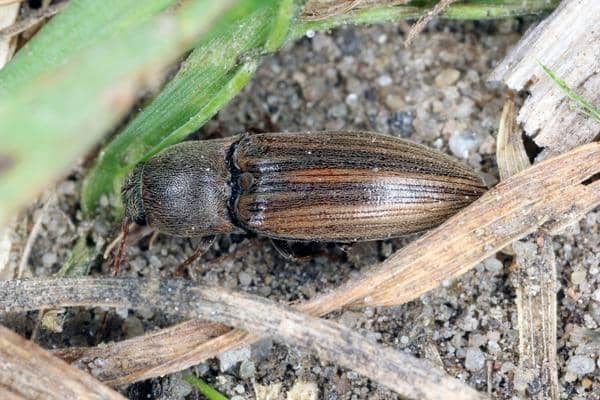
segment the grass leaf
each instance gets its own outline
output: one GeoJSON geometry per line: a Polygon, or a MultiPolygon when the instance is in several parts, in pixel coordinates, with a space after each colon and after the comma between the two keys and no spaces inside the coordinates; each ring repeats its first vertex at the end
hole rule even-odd
{"type": "Polygon", "coordinates": [[[193,386],[203,395],[209,400],[228,400],[228,398],[213,388],[201,379],[191,374],[186,374],[183,378],[186,382],[193,386]]]}
{"type": "Polygon", "coordinates": [[[92,212],[103,194],[114,193],[118,198],[122,179],[134,165],[170,145],[180,141],[199,128],[243,88],[253,75],[264,53],[279,48],[287,37],[290,25],[300,8],[296,1],[264,1],[252,0],[233,10],[226,23],[215,29],[215,33],[201,43],[189,56],[177,74],[154,100],[128,124],[122,132],[107,146],[84,182],[82,197],[83,211],[92,212]]]}
{"type": "Polygon", "coordinates": [[[0,71],[0,93],[5,95],[28,83],[32,80],[62,65],[69,59],[83,49],[144,21],[173,4],[177,0],[151,0],[141,2],[137,0],[72,0],[65,9],[46,24],[39,33],[26,43],[7,66],[0,71]]]}
{"type": "Polygon", "coordinates": [[[538,63],[544,71],[555,84],[558,88],[562,90],[564,94],[581,107],[583,112],[590,117],[600,121],[600,110],[588,102],[575,91],[569,87],[565,81],[561,79],[549,68],[545,65],[538,61],[538,63]]]}
{"type": "MultiPolygon", "coordinates": [[[[51,183],[105,134],[129,109],[136,97],[138,88],[158,70],[173,61],[191,46],[199,34],[208,30],[215,20],[234,0],[189,1],[175,12],[167,13],[123,29],[117,36],[110,37],[73,53],[65,63],[56,61],[33,79],[14,86],[9,95],[0,97],[0,212],[0,225],[31,198],[51,183]]],[[[94,11],[90,5],[87,10],[89,18],[94,11]]],[[[81,21],[88,19],[83,15],[81,21]]]]}

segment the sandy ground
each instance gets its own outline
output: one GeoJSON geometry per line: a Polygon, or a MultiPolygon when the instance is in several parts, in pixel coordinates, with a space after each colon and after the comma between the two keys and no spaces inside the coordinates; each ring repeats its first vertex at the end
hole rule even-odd
{"type": "MultiPolygon", "coordinates": [[[[495,23],[437,23],[416,39],[411,49],[405,49],[403,24],[341,28],[329,33],[313,33],[267,58],[250,84],[196,136],[206,138],[226,136],[252,129],[289,131],[357,129],[371,130],[413,140],[456,156],[480,172],[490,186],[499,180],[494,156],[496,129],[506,93],[501,86],[485,83],[486,77],[524,30],[523,22],[509,20],[495,23]]],[[[531,384],[517,369],[518,338],[514,289],[509,278],[509,257],[500,255],[483,262],[469,273],[401,307],[344,312],[331,316],[381,343],[432,361],[451,374],[498,399],[519,398],[531,384]]],[[[279,301],[299,301],[331,288],[392,253],[415,237],[355,244],[347,254],[334,246],[322,246],[309,261],[289,262],[280,257],[268,241],[253,235],[223,236],[195,265],[191,279],[258,294],[279,301]],[[240,249],[248,250],[237,258],[229,256],[240,249]]],[[[303,392],[306,399],[396,399],[394,394],[355,373],[321,361],[303,351],[264,340],[253,346],[226,354],[195,367],[193,371],[232,399],[252,399],[257,391],[278,391],[280,399],[303,392]]],[[[559,374],[563,398],[600,399],[600,362],[597,349],[587,346],[571,332],[578,328],[597,329],[600,322],[599,228],[597,210],[554,240],[560,281],[558,330],[559,374]]],[[[42,224],[24,275],[46,276],[58,270],[78,237],[85,234],[100,250],[114,234],[117,226],[110,221],[110,199],[104,199],[101,214],[95,221],[83,221],[77,204],[83,169],[78,167],[52,190],[50,204],[43,210],[33,206],[22,221],[18,221],[8,270],[15,270],[33,221],[43,213],[42,224]]],[[[151,311],[70,309],[63,334],[41,332],[37,341],[47,347],[88,345],[135,336],[179,321],[151,311]],[[100,324],[108,311],[108,325],[103,329],[100,324]]],[[[177,265],[192,253],[193,242],[161,236],[150,250],[147,239],[127,249],[124,276],[172,276],[177,265]]],[[[176,374],[121,388],[131,399],[199,399],[176,374]]],[[[1,321],[25,336],[31,335],[36,314],[6,317],[1,321]]],[[[98,262],[91,274],[107,274],[109,266],[98,262]]]]}

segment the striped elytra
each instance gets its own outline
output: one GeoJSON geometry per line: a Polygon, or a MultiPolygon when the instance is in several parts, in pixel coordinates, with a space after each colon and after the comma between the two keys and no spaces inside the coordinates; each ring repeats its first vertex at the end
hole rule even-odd
{"type": "Polygon", "coordinates": [[[123,197],[127,216],[138,222],[145,222],[164,233],[182,236],[203,236],[234,231],[240,229],[252,231],[277,239],[305,241],[336,241],[341,242],[382,239],[425,230],[438,225],[482,195],[486,188],[478,174],[451,157],[417,144],[389,136],[366,132],[301,132],[242,135],[222,140],[182,143],[169,148],[137,168],[123,187],[123,197]]]}

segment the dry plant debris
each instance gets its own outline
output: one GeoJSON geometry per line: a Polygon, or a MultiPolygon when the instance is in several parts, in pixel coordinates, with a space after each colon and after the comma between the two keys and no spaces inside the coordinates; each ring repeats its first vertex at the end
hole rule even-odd
{"type": "Polygon", "coordinates": [[[434,8],[419,18],[411,28],[407,35],[405,42],[405,46],[408,47],[412,44],[416,36],[422,32],[425,28],[428,22],[429,22],[435,17],[439,15],[450,5],[457,0],[441,0],[436,4],[434,8]]]}
{"type": "MultiPolygon", "coordinates": [[[[519,336],[519,365],[515,387],[519,391],[527,391],[531,398],[541,399],[557,399],[559,395],[557,361],[557,267],[551,238],[544,233],[531,235],[521,241],[514,242],[511,248],[515,252],[514,266],[511,278],[515,287],[519,336]]],[[[500,122],[497,145],[497,158],[500,177],[505,179],[526,169],[530,164],[522,139],[521,132],[516,121],[514,102],[510,100],[505,103],[500,122]]]]}
{"type": "MultiPolygon", "coordinates": [[[[540,226],[565,222],[600,203],[600,181],[584,186],[580,183],[599,171],[600,165],[600,143],[593,143],[576,149],[564,155],[542,162],[505,181],[487,193],[482,198],[447,222],[399,251],[381,264],[372,268],[365,275],[349,281],[341,287],[298,306],[300,311],[314,315],[322,315],[349,305],[372,305],[385,306],[398,305],[411,300],[448,279],[459,276],[479,261],[514,241],[534,231],[540,226]]],[[[158,360],[144,365],[145,370],[130,371],[114,368],[115,360],[122,356],[114,345],[76,350],[78,359],[73,359],[68,350],[63,351],[70,361],[81,363],[95,357],[105,360],[106,370],[99,366],[96,372],[97,376],[110,376],[111,384],[124,383],[176,371],[196,364],[221,352],[257,339],[241,331],[235,330],[205,342],[206,336],[188,339],[196,341],[200,344],[187,354],[182,354],[162,363],[158,360]]],[[[6,310],[16,306],[22,308],[26,302],[34,300],[19,290],[25,282],[17,284],[8,282],[3,284],[5,296],[2,301],[6,310]],[[7,292],[9,285],[13,285],[14,295],[7,292]]],[[[129,348],[127,356],[132,364],[138,363],[137,359],[147,359],[143,347],[129,348]]],[[[88,305],[106,304],[119,298],[117,294],[103,295],[89,299],[88,305]]],[[[154,334],[141,337],[138,342],[141,347],[145,340],[156,340],[154,334]]],[[[45,303],[55,302],[56,290],[51,299],[45,299],[45,303]]],[[[186,304],[172,305],[182,310],[186,304]]]]}
{"type": "Polygon", "coordinates": [[[121,395],[99,382],[87,373],[71,366],[40,347],[4,327],[0,326],[0,398],[5,399],[83,400],[88,399],[121,400],[125,399],[121,395]]]}
{"type": "Polygon", "coordinates": [[[42,8],[33,12],[24,19],[23,19],[18,22],[4,28],[0,29],[0,41],[8,40],[33,27],[45,19],[51,17],[61,11],[68,5],[68,1],[64,1],[47,7],[42,8]]]}
{"type": "MultiPolygon", "coordinates": [[[[17,18],[20,6],[20,2],[5,3],[7,4],[0,3],[0,32],[13,24],[17,18]]],[[[11,37],[4,37],[0,35],[0,69],[10,60],[15,49],[16,39],[11,37]]]]}
{"type": "Polygon", "coordinates": [[[335,15],[345,14],[360,8],[372,8],[405,4],[411,0],[309,0],[304,7],[301,19],[308,21],[313,20],[320,20],[328,18],[335,15]]]}
{"type": "MultiPolygon", "coordinates": [[[[430,362],[375,343],[351,329],[340,324],[311,317],[257,296],[231,292],[222,288],[196,285],[179,279],[167,280],[131,278],[65,278],[61,279],[17,280],[0,282],[0,312],[15,312],[71,306],[93,306],[139,308],[155,303],[163,312],[180,314],[190,318],[209,319],[225,324],[316,352],[320,358],[350,368],[406,397],[413,399],[454,399],[458,400],[483,399],[487,397],[435,367],[430,362]]],[[[105,364],[105,360],[100,358],[98,364],[105,364]]]]}
{"type": "Polygon", "coordinates": [[[544,73],[539,63],[546,65],[591,104],[600,104],[600,76],[597,72],[600,68],[600,31],[597,26],[600,19],[600,3],[596,0],[565,0],[551,15],[530,31],[495,69],[491,75],[490,80],[505,82],[510,88],[518,91],[527,90],[531,93],[519,111],[518,119],[523,125],[527,134],[533,137],[538,146],[543,147],[546,155],[561,153],[578,145],[590,142],[600,134],[600,122],[574,110],[572,104],[558,87],[544,73]]]}

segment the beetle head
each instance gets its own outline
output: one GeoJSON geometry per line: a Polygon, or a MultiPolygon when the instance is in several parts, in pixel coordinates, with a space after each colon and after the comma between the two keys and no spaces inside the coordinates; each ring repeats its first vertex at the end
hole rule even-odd
{"type": "Polygon", "coordinates": [[[144,166],[144,164],[138,164],[126,178],[122,186],[121,193],[124,209],[125,217],[134,222],[140,225],[146,225],[147,223],[142,197],[142,181],[144,166]]]}

